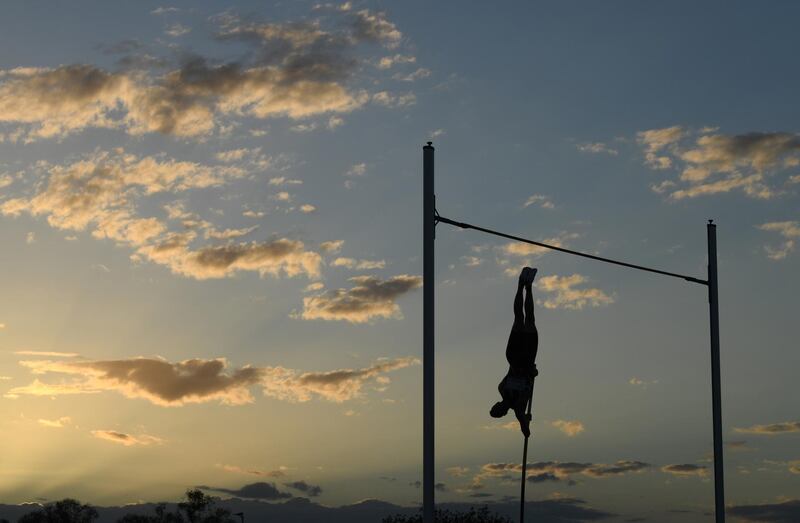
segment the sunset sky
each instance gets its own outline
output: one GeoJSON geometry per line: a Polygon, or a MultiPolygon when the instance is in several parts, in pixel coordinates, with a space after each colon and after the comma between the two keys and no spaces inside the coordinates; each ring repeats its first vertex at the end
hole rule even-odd
{"type": "MultiPolygon", "coordinates": [[[[209,493],[279,501],[302,495],[331,506],[375,498],[409,506],[421,502],[422,469],[422,145],[430,139],[436,147],[437,207],[443,215],[570,248],[706,278],[706,220],[718,223],[723,405],[727,498],[729,505],[775,504],[800,498],[800,435],[796,296],[800,290],[800,109],[796,2],[511,2],[255,2],[4,2],[0,19],[0,377],[0,503],[75,498],[102,505],[177,499],[188,486],[204,485],[209,493]]],[[[601,264],[442,225],[437,229],[437,499],[443,501],[498,500],[517,495],[522,442],[517,424],[487,416],[507,367],[504,356],[518,271],[526,264],[540,268],[536,290],[540,340],[528,496],[532,499],[570,498],[622,516],[663,517],[678,510],[700,517],[714,508],[706,287],[601,264]]]]}

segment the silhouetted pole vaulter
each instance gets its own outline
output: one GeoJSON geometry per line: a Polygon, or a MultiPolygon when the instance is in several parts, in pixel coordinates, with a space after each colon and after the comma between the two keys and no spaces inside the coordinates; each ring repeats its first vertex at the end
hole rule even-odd
{"type": "Polygon", "coordinates": [[[514,322],[508,340],[505,354],[510,369],[497,387],[502,399],[493,405],[489,414],[495,418],[504,417],[511,408],[519,422],[521,431],[527,440],[530,435],[530,420],[525,411],[529,401],[534,379],[538,374],[535,363],[538,347],[538,332],[535,320],[532,286],[537,270],[525,266],[520,273],[513,306],[514,322]],[[525,294],[523,303],[523,289],[525,294]]]}
{"type": "MultiPolygon", "coordinates": [[[[715,523],[725,523],[724,480],[721,411],[721,388],[716,233],[716,227],[710,219],[707,227],[708,255],[708,280],[597,256],[539,242],[466,223],[442,217],[435,208],[434,181],[434,149],[430,141],[423,149],[423,324],[423,523],[434,523],[434,315],[434,244],[436,223],[445,223],[465,229],[471,229],[493,235],[569,254],[630,268],[677,278],[708,286],[711,356],[715,507],[715,523]]],[[[523,470],[527,465],[523,459],[523,470]]],[[[527,438],[524,451],[527,452],[527,438]]],[[[523,495],[525,480],[523,476],[523,495]]]]}
{"type": "Polygon", "coordinates": [[[522,464],[520,505],[520,523],[524,522],[525,492],[528,443],[530,435],[530,429],[534,381],[538,373],[535,361],[538,350],[538,332],[535,320],[532,284],[538,270],[526,266],[520,273],[513,306],[514,321],[506,348],[506,358],[509,364],[509,371],[497,387],[502,399],[493,405],[490,411],[491,417],[498,418],[505,416],[509,409],[513,410],[524,436],[524,446],[522,464]],[[525,294],[523,304],[523,289],[525,294]]]}

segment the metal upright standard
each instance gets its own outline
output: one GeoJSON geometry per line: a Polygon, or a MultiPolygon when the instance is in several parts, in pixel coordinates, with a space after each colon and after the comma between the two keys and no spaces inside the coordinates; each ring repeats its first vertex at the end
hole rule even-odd
{"type": "MultiPolygon", "coordinates": [[[[434,149],[430,141],[423,148],[423,252],[424,306],[423,346],[423,523],[434,523],[434,314],[434,252],[435,224],[444,223],[464,229],[469,229],[557,251],[611,264],[676,278],[707,286],[710,316],[711,365],[715,506],[715,523],[725,523],[724,480],[721,410],[721,386],[716,233],[716,225],[709,221],[707,228],[708,254],[708,276],[707,280],[580,252],[531,240],[467,223],[453,220],[439,215],[435,205],[434,184],[434,149]]],[[[522,501],[524,497],[526,458],[523,459],[523,470],[522,501]]],[[[524,502],[521,506],[521,522],[524,517],[524,502]]],[[[526,437],[524,454],[527,458],[527,443],[526,437]]]]}
{"type": "Polygon", "coordinates": [[[723,459],[722,427],[721,416],[721,383],[719,327],[718,288],[716,241],[716,226],[710,219],[707,228],[708,256],[708,296],[710,316],[710,334],[711,356],[713,422],[714,477],[715,489],[715,514],[717,523],[724,523],[725,519],[723,459]]]}
{"type": "Polygon", "coordinates": [[[423,307],[424,311],[423,326],[423,523],[434,523],[435,514],[434,487],[434,444],[435,432],[434,425],[435,415],[434,392],[435,379],[434,364],[434,292],[435,288],[434,257],[435,222],[433,218],[435,213],[434,178],[434,149],[430,141],[423,148],[423,185],[424,189],[423,208],[423,307]]]}

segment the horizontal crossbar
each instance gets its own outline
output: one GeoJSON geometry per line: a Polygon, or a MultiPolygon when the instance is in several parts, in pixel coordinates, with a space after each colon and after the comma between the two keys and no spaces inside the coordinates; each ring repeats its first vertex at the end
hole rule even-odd
{"type": "Polygon", "coordinates": [[[549,249],[608,263],[644,271],[663,275],[682,279],[691,282],[708,286],[708,281],[693,277],[620,261],[580,252],[519,237],[463,222],[452,220],[439,215],[437,211],[435,218],[435,223],[446,223],[464,229],[471,229],[509,239],[538,246],[549,249]]]}

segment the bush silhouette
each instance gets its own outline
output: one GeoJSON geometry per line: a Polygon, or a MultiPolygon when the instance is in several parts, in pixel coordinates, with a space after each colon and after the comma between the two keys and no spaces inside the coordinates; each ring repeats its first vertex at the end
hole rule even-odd
{"type": "MultiPolygon", "coordinates": [[[[436,523],[513,523],[507,517],[496,514],[489,511],[488,507],[485,506],[477,510],[473,507],[467,512],[461,512],[437,509],[435,512],[435,519],[436,523]]],[[[388,516],[381,521],[384,523],[422,523],[422,514],[412,515],[413,516],[400,515],[388,516]]]]}

